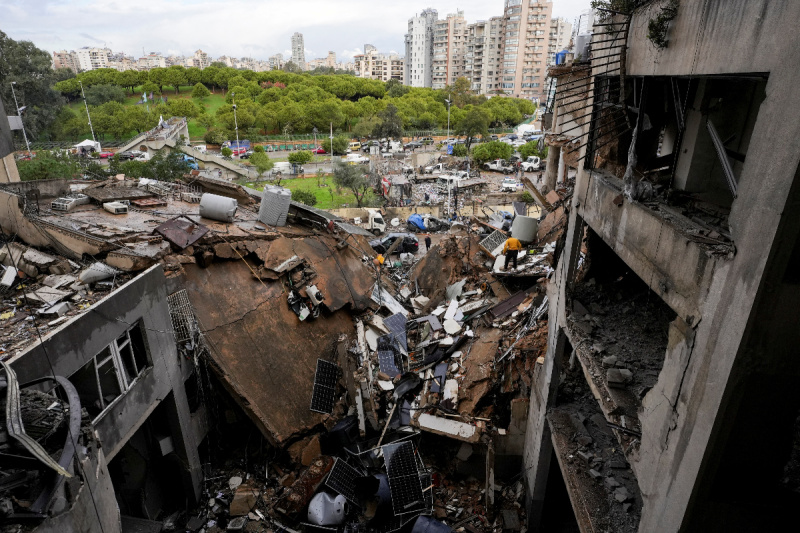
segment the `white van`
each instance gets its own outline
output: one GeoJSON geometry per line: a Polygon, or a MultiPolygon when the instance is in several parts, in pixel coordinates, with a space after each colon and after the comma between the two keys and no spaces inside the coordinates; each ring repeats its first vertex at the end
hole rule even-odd
{"type": "Polygon", "coordinates": [[[289,174],[300,174],[304,173],[303,167],[298,165],[294,167],[292,163],[285,162],[275,162],[271,172],[274,174],[280,174],[284,175],[289,174]]]}

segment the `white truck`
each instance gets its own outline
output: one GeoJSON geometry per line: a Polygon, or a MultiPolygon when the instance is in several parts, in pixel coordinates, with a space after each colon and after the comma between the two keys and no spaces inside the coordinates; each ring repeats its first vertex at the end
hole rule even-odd
{"type": "Polygon", "coordinates": [[[496,159],[496,160],[488,162],[483,165],[484,170],[501,172],[508,173],[514,172],[514,167],[502,159],[496,159]]]}
{"type": "Polygon", "coordinates": [[[366,220],[358,218],[356,220],[356,224],[377,236],[386,231],[386,223],[379,209],[371,208],[366,208],[367,214],[366,220]]]}
{"type": "Polygon", "coordinates": [[[446,169],[444,163],[438,163],[424,167],[424,173],[429,174],[440,173],[445,172],[446,169]]]}
{"type": "Polygon", "coordinates": [[[364,164],[369,164],[370,159],[369,158],[356,153],[350,153],[343,159],[343,163],[351,165],[364,164]]]}
{"type": "Polygon", "coordinates": [[[529,156],[525,161],[521,163],[521,167],[524,172],[529,172],[539,170],[541,165],[541,159],[537,156],[529,156]]]}

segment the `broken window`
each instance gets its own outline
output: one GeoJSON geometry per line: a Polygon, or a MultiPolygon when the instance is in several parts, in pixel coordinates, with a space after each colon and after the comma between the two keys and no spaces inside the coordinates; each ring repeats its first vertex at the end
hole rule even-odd
{"type": "Polygon", "coordinates": [[[636,182],[645,182],[646,196],[653,197],[668,190],[684,191],[678,198],[710,205],[725,210],[729,209],[734,198],[761,103],[765,99],[766,77],[755,76],[710,76],[690,79],[685,77],[629,77],[625,79],[623,92],[618,76],[599,76],[595,78],[592,118],[585,168],[602,169],[620,178],[629,170],[636,182]],[[629,168],[630,145],[633,141],[636,159],[629,168]]]}
{"type": "Polygon", "coordinates": [[[78,392],[82,403],[93,418],[97,417],[116,399],[131,388],[137,377],[150,365],[142,324],[139,322],[105,348],[70,377],[78,392]]]}

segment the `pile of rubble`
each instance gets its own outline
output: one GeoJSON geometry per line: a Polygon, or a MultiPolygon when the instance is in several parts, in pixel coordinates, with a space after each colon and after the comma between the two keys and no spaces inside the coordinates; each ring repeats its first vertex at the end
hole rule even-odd
{"type": "Polygon", "coordinates": [[[95,302],[126,282],[134,275],[119,271],[101,262],[83,264],[58,256],[49,254],[9,240],[0,246],[0,262],[4,268],[0,281],[0,295],[2,303],[0,310],[0,353],[7,357],[39,339],[40,335],[66,321],[72,316],[82,313],[95,302]]]}

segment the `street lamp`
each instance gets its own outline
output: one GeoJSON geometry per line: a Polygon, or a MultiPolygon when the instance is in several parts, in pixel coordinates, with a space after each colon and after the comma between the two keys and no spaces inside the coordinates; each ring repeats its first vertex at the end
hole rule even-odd
{"type": "Polygon", "coordinates": [[[235,92],[231,92],[232,99],[233,105],[232,105],[234,113],[235,122],[236,142],[236,150],[238,156],[240,151],[240,146],[238,132],[238,121],[236,111],[237,107],[235,103],[235,92]]]}
{"type": "Polygon", "coordinates": [[[31,151],[25,130],[21,115],[21,110],[18,104],[14,89],[16,82],[12,81],[11,84],[12,94],[14,98],[15,104],[22,128],[23,135],[26,145],[27,150],[29,153],[29,157],[33,158],[32,157],[31,151]]]}
{"type": "Polygon", "coordinates": [[[83,98],[87,114],[88,122],[92,136],[94,142],[96,142],[96,138],[94,133],[88,108],[88,105],[86,101],[84,89],[81,80],[79,80],[79,83],[81,87],[82,96],[83,98]]]}

